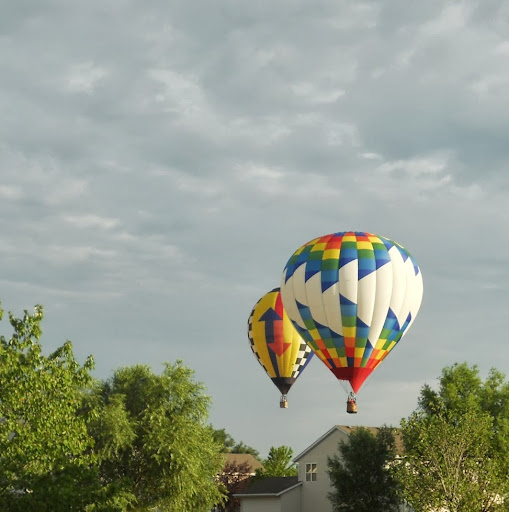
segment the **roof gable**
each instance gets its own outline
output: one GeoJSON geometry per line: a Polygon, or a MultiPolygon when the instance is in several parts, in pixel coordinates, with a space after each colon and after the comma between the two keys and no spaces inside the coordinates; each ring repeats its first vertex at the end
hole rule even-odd
{"type": "MultiPolygon", "coordinates": [[[[293,459],[294,462],[298,462],[301,458],[318,445],[322,442],[333,433],[337,431],[341,431],[348,436],[355,430],[362,427],[369,431],[371,434],[375,435],[379,432],[379,427],[364,427],[360,425],[356,426],[335,425],[328,431],[302,452],[293,459]]],[[[395,431],[395,435],[396,453],[400,456],[403,452],[403,443],[401,434],[398,429],[394,429],[395,431]]]]}
{"type": "Polygon", "coordinates": [[[333,427],[313,443],[302,452],[293,459],[293,462],[297,462],[307,453],[336,431],[340,429],[340,427],[336,425],[333,427]]]}

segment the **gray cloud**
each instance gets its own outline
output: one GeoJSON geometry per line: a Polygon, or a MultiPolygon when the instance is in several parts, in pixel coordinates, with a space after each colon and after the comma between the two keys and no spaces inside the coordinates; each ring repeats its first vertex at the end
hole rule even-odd
{"type": "Polygon", "coordinates": [[[79,358],[94,353],[99,377],[107,377],[117,366],[142,362],[161,370],[161,361],[183,358],[206,384],[214,400],[211,421],[266,453],[270,445],[289,444],[298,452],[333,424],[353,421],[345,416],[342,389],[316,360],[290,392],[290,410],[279,412],[277,391],[250,354],[245,327],[250,310],[261,295],[278,285],[282,269],[295,249],[315,236],[346,229],[368,230],[392,238],[410,249],[423,269],[425,294],[421,312],[403,343],[381,366],[360,397],[362,414],[355,420],[364,424],[396,423],[414,409],[419,386],[436,378],[445,365],[464,360],[508,372],[503,344],[507,285],[507,179],[509,117],[507,113],[507,4],[501,1],[431,2],[419,4],[396,0],[385,2],[232,2],[129,2],[17,2],[4,10],[0,24],[2,83],[0,91],[0,203],[2,304],[16,313],[39,302],[46,306],[45,345],[48,351],[71,337],[79,358]]]}

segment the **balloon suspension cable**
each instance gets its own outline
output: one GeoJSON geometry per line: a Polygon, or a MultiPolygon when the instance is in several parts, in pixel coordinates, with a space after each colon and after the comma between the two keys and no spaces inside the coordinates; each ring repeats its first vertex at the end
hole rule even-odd
{"type": "Polygon", "coordinates": [[[353,393],[353,391],[349,393],[347,401],[347,413],[351,414],[355,414],[358,412],[357,405],[357,401],[355,393],[353,393]]]}
{"type": "Polygon", "coordinates": [[[280,404],[280,408],[284,408],[284,409],[288,408],[288,403],[286,395],[282,394],[284,395],[281,395],[280,404]]]}
{"type": "Polygon", "coordinates": [[[339,383],[343,389],[346,395],[348,396],[353,393],[353,390],[351,385],[349,381],[347,380],[338,380],[339,383]]]}

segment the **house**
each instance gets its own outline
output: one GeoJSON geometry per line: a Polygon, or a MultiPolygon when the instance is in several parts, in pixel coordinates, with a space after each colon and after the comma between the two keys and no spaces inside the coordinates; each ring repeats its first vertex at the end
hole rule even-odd
{"type": "Polygon", "coordinates": [[[302,482],[299,481],[297,476],[292,477],[271,477],[257,481],[234,496],[239,499],[241,512],[296,512],[301,510],[301,490],[302,482]]]}
{"type": "Polygon", "coordinates": [[[301,493],[301,512],[313,511],[314,512],[332,512],[332,506],[327,497],[328,493],[332,490],[329,477],[327,473],[328,467],[328,457],[337,453],[339,442],[347,442],[352,428],[343,426],[334,426],[302,452],[293,459],[298,464],[299,470],[298,479],[303,483],[301,493]]]}
{"type": "MultiPolygon", "coordinates": [[[[287,477],[271,478],[257,482],[234,495],[239,499],[241,512],[332,512],[332,505],[327,496],[332,490],[328,473],[328,457],[337,453],[339,442],[348,442],[350,433],[358,427],[336,425],[319,438],[301,453],[294,458],[294,462],[298,464],[299,471],[297,477],[287,477]]],[[[396,437],[396,448],[401,454],[402,446],[401,439],[396,437]]],[[[376,433],[378,429],[374,427],[365,427],[373,433],[376,433]]]]}

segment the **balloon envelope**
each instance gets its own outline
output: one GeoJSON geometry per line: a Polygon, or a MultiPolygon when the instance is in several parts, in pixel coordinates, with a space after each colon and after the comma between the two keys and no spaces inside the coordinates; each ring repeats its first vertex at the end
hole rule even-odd
{"type": "Polygon", "coordinates": [[[325,235],[309,242],[298,249],[290,258],[283,272],[281,287],[281,295],[286,312],[299,332],[313,350],[338,379],[349,381],[355,393],[359,390],[365,380],[397,344],[413,322],[420,306],[423,292],[422,274],[416,262],[406,249],[389,239],[369,233],[348,231],[325,235]]]}
{"type": "Polygon", "coordinates": [[[308,363],[313,353],[294,327],[284,310],[279,288],[275,288],[262,297],[253,308],[248,321],[248,335],[251,348],[258,361],[283,395],[287,393],[299,375],[308,363]]]}

